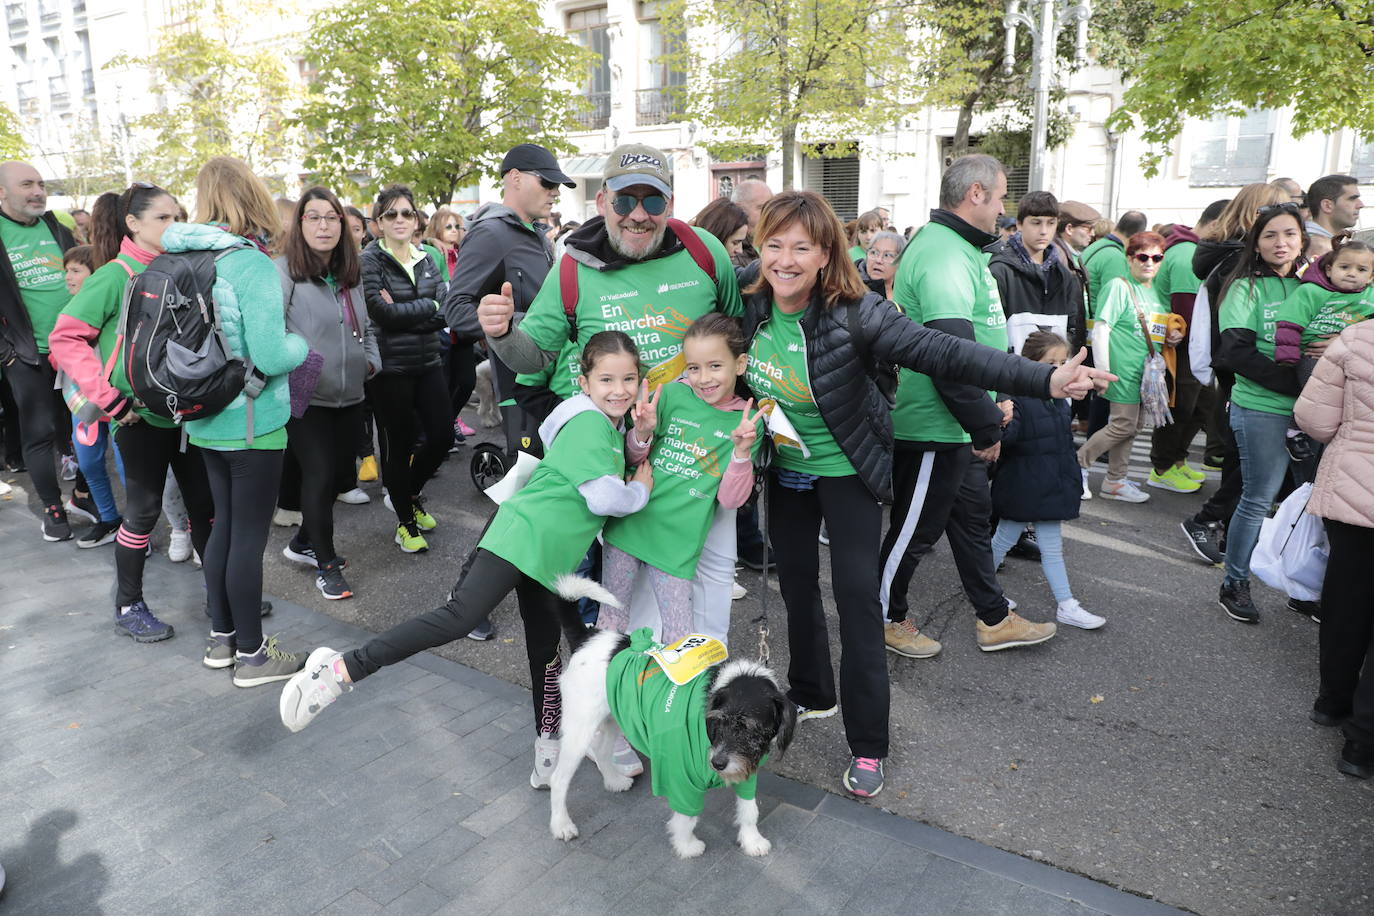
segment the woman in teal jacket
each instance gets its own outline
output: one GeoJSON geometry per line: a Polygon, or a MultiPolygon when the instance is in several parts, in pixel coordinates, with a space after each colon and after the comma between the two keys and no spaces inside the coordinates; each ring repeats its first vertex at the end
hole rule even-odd
{"type": "Polygon", "coordinates": [[[246,688],[288,678],[303,666],[304,657],[281,651],[274,638],[264,640],[260,619],[262,562],[278,490],[291,407],[287,374],[305,361],[309,349],[304,339],[285,330],[281,278],[271,259],[251,239],[275,237],[281,232],[276,208],[264,184],[237,158],[215,157],[197,175],[197,224],[176,224],[164,232],[163,243],[168,252],[239,248],[217,261],[214,297],[217,314],[233,354],[249,360],[265,385],[255,399],[241,393],[228,407],[210,417],[186,423],[190,443],[202,449],[215,505],[215,519],[203,561],[212,627],[203,662],[213,668],[234,667],[234,685],[246,688]]]}

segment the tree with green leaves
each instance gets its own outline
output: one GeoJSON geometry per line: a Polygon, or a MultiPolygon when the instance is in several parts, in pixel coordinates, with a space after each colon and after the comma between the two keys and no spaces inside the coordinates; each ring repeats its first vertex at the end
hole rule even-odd
{"type": "Polygon", "coordinates": [[[0,160],[20,159],[27,155],[27,145],[22,137],[19,119],[16,114],[5,105],[0,102],[0,160]]]}
{"type": "Polygon", "coordinates": [[[921,23],[919,0],[673,0],[663,8],[664,28],[672,34],[672,64],[687,73],[686,83],[679,91],[688,113],[711,130],[705,145],[716,156],[739,159],[781,147],[784,188],[792,188],[798,143],[807,155],[851,155],[853,144],[815,145],[802,142],[808,137],[826,141],[885,132],[918,101],[919,76],[912,62],[921,58],[916,29],[921,23]]]}
{"type": "Polygon", "coordinates": [[[191,17],[187,25],[164,29],[155,51],[144,57],[120,56],[110,66],[146,67],[152,77],[152,91],[168,98],[165,109],[134,119],[129,126],[153,139],[141,148],[135,162],[136,170],[177,194],[189,189],[202,163],[219,154],[240,157],[275,190],[283,189],[285,172],[299,151],[298,135],[289,122],[298,93],[285,68],[280,48],[249,44],[244,35],[249,25],[270,16],[272,7],[260,2],[235,4],[232,11],[217,1],[191,17]]]}
{"type": "Polygon", "coordinates": [[[577,128],[573,117],[585,104],[577,90],[555,88],[580,84],[591,56],[561,33],[543,27],[536,0],[351,0],[317,14],[309,31],[308,60],[315,74],[299,118],[312,142],[304,164],[323,181],[372,192],[389,183],[408,183],[419,199],[446,205],[458,190],[495,173],[504,153],[521,142],[535,142],[552,149],[570,149],[564,137],[577,128]]]}
{"type": "Polygon", "coordinates": [[[1152,150],[1141,160],[1148,174],[1154,174],[1168,144],[1182,131],[1185,120],[1261,108],[1291,107],[1295,135],[1346,128],[1374,137],[1374,97],[1369,91],[1374,45],[1374,4],[1360,0],[1154,0],[1161,13],[1153,42],[1149,44],[1109,125],[1120,131],[1138,127],[1152,150]]]}

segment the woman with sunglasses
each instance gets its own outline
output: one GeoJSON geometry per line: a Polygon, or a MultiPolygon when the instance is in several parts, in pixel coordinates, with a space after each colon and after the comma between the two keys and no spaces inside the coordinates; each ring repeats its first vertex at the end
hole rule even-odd
{"type": "Polygon", "coordinates": [[[440,306],[447,288],[433,259],[411,242],[418,214],[409,188],[393,184],[379,194],[372,210],[382,234],[362,252],[362,276],[368,315],[374,324],[382,369],[367,383],[381,442],[383,480],[398,523],[394,540],[406,554],[429,549],[422,532],[435,529],[437,522],[424,508],[420,492],[439,466],[453,441],[452,412],[442,366],[439,331],[447,324],[440,306]]]}
{"type": "Polygon", "coordinates": [[[1230,400],[1230,424],[1238,449],[1242,483],[1241,496],[1228,527],[1224,577],[1218,601],[1231,619],[1256,624],[1260,618],[1249,591],[1250,560],[1262,525],[1290,467],[1286,438],[1299,388],[1295,366],[1278,364],[1273,360],[1278,308],[1299,282],[1296,273],[1309,240],[1295,204],[1288,201],[1261,207],[1236,264],[1222,287],[1219,312],[1220,346],[1214,356],[1214,364],[1235,374],[1230,400]]]}
{"type": "MultiPolygon", "coordinates": [[[[1108,385],[1104,397],[1110,406],[1108,423],[1091,436],[1077,452],[1087,494],[1088,471],[1104,452],[1108,455],[1108,472],[1099,492],[1102,498],[1142,504],[1150,497],[1127,477],[1131,446],[1141,427],[1140,389],[1145,362],[1151,350],[1146,335],[1151,313],[1169,311],[1153,290],[1152,282],[1164,257],[1165,239],[1153,232],[1140,232],[1130,237],[1125,247],[1130,275],[1111,279],[1106,288],[1093,332],[1095,364],[1117,375],[1118,380],[1108,385]]],[[[1173,330],[1163,343],[1175,347],[1183,335],[1173,330]]]]}
{"type": "Polygon", "coordinates": [[[283,551],[285,558],[307,566],[316,573],[316,586],[326,599],[350,598],[353,593],[343,575],[344,560],[335,553],[332,514],[337,480],[352,477],[356,433],[360,423],[365,380],[380,368],[380,359],[362,295],[359,255],[347,227],[346,213],[335,195],[324,187],[312,187],[298,201],[284,243],[285,254],[276,259],[286,306],[286,328],[303,337],[322,360],[316,383],[306,408],[288,421],[289,448],[300,468],[301,527],[283,551]]]}

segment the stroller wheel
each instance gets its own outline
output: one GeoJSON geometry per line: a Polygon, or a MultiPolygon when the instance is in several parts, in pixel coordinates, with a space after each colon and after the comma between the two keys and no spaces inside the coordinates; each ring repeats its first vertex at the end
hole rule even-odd
{"type": "Polygon", "coordinates": [[[503,449],[493,443],[481,443],[475,447],[470,460],[470,475],[474,486],[480,491],[484,491],[502,479],[509,469],[510,463],[503,449]]]}

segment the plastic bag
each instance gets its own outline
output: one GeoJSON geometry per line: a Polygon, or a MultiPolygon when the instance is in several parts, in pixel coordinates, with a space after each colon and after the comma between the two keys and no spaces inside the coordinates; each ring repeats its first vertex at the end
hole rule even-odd
{"type": "Polygon", "coordinates": [[[1274,516],[1263,521],[1259,538],[1251,559],[1251,571],[1269,586],[1285,592],[1289,597],[1306,601],[1318,601],[1330,552],[1322,520],[1304,511],[1312,491],[1312,484],[1306,482],[1296,489],[1283,502],[1274,516]]]}
{"type": "Polygon", "coordinates": [[[1156,352],[1147,357],[1143,369],[1140,393],[1143,424],[1157,428],[1174,422],[1168,405],[1169,395],[1164,357],[1156,352]]]}

